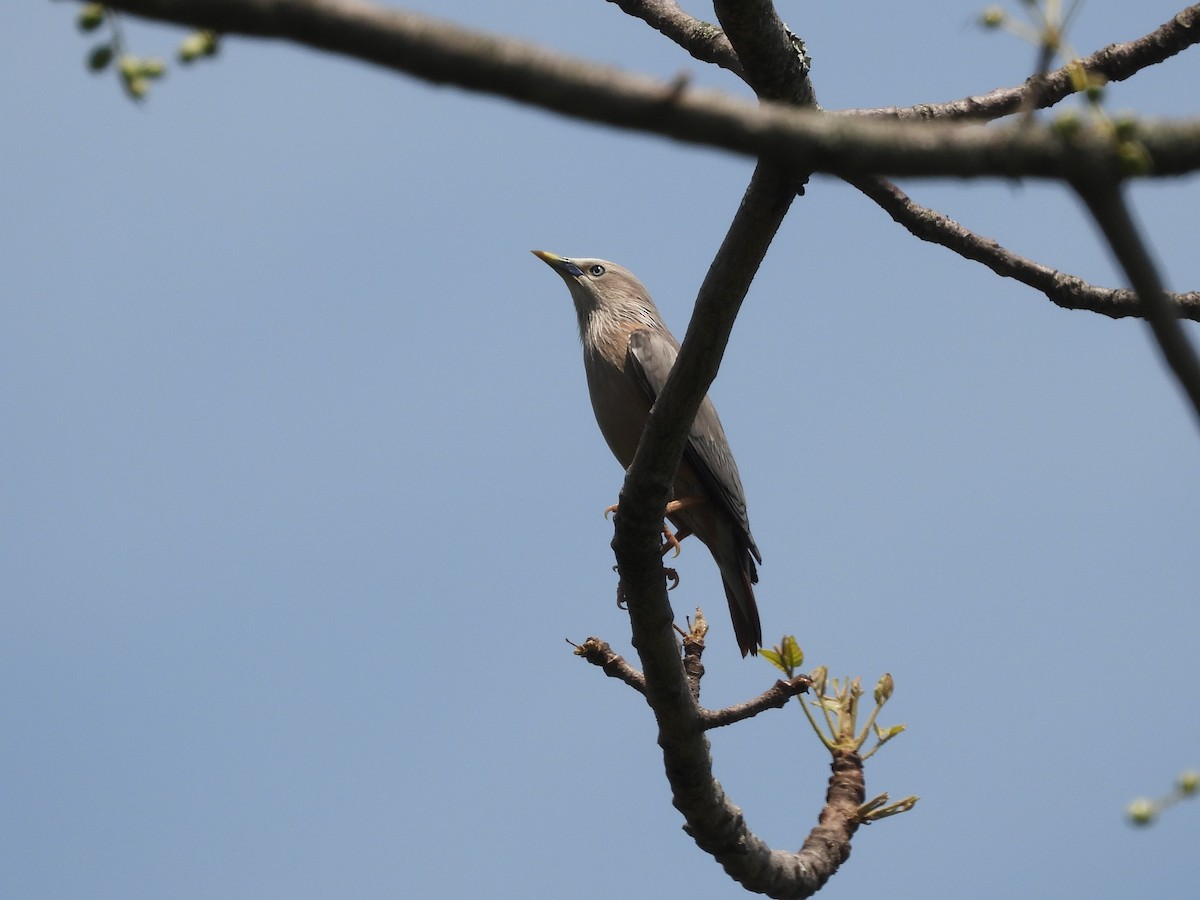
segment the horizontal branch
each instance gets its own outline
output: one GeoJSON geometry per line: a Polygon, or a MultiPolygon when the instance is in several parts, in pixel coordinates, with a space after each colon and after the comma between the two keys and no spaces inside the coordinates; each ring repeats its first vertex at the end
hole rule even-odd
{"type": "MultiPolygon", "coordinates": [[[[844,110],[839,114],[922,120],[994,120],[1028,108],[1031,99],[1037,108],[1051,107],[1077,91],[1069,66],[1064,66],[1040,76],[1029,77],[1025,83],[947,102],[902,107],[844,110]]],[[[1185,9],[1151,32],[1131,41],[1110,44],[1077,61],[1087,70],[1111,83],[1126,80],[1146,68],[1163,62],[1200,41],[1200,3],[1185,9]]],[[[687,15],[673,0],[611,0],[631,15],[642,19],[699,60],[715,64],[745,78],[736,53],[723,32],[711,24],[687,15]]]]}
{"type": "MultiPolygon", "coordinates": [[[[1029,78],[1023,85],[996,89],[987,93],[938,104],[920,104],[912,107],[850,110],[844,114],[888,117],[902,119],[954,119],[993,120],[1023,110],[1032,97],[1037,108],[1051,107],[1077,91],[1069,66],[1064,66],[1046,74],[1029,78]]],[[[1200,42],[1200,3],[1185,9],[1155,30],[1133,41],[1111,44],[1077,61],[1089,72],[1099,75],[1109,82],[1124,81],[1149,66],[1158,64],[1200,42]]]]}
{"type": "MultiPolygon", "coordinates": [[[[847,176],[867,173],[932,177],[1069,178],[1083,155],[1089,168],[1122,172],[1118,151],[1106,130],[1085,128],[1068,140],[1049,127],[1030,123],[999,129],[973,125],[894,121],[826,114],[769,103],[756,104],[719,92],[689,88],[586,62],[522,41],[504,39],[405,11],[381,8],[355,0],[111,0],[110,6],[142,16],[210,28],[221,32],[283,38],[384,66],[424,79],[500,96],[571,117],[733,151],[752,157],[766,156],[799,170],[847,176]]],[[[1158,176],[1183,174],[1200,168],[1200,121],[1146,123],[1137,136],[1150,166],[1143,174],[1158,176]]]]}
{"type": "Polygon", "coordinates": [[[794,697],[807,692],[813,681],[808,675],[798,675],[786,681],[778,679],[771,688],[751,700],[718,710],[702,710],[701,719],[704,728],[708,729],[727,726],[751,718],[768,709],[782,708],[794,697]]]}
{"type": "MultiPolygon", "coordinates": [[[[892,219],[919,239],[945,247],[966,259],[981,263],[1000,276],[1011,278],[1036,289],[1061,308],[1092,311],[1114,318],[1145,315],[1136,291],[1102,287],[1016,254],[997,242],[976,233],[942,213],[916,203],[892,183],[880,177],[862,175],[846,179],[891,215],[892,219]]],[[[852,110],[845,113],[919,119],[993,119],[1033,105],[1051,106],[1076,90],[1067,66],[1042,76],[1028,79],[1025,84],[943,104],[875,110],[852,110]]],[[[1132,41],[1111,44],[1079,61],[1088,70],[1111,81],[1124,80],[1147,67],[1164,61],[1200,40],[1200,3],[1183,11],[1152,32],[1132,41]]],[[[723,67],[750,82],[726,34],[711,24],[687,15],[673,0],[611,0],[629,14],[642,19],[697,58],[723,67]]],[[[1200,320],[1200,291],[1168,295],[1184,318],[1200,320]]],[[[810,99],[813,92],[805,71],[804,79],[810,99]]]]}
{"type": "MultiPolygon", "coordinates": [[[[1014,253],[994,240],[977,234],[946,215],[916,203],[896,186],[886,180],[870,176],[847,179],[912,234],[922,240],[944,246],[966,259],[981,263],[998,275],[1016,280],[1039,291],[1055,304],[1065,309],[1090,311],[1113,318],[1144,317],[1146,311],[1137,293],[1133,290],[1101,287],[1014,253]]],[[[1167,294],[1176,305],[1180,316],[1200,322],[1200,292],[1167,294]]]]}

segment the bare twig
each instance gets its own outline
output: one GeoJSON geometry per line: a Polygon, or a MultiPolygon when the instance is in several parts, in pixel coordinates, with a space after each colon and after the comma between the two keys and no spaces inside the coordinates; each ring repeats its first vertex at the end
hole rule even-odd
{"type": "MultiPolygon", "coordinates": [[[[1038,109],[1052,106],[1076,92],[1069,68],[1064,66],[1043,76],[1034,76],[1020,86],[997,89],[987,93],[938,104],[922,104],[910,107],[848,110],[840,114],[855,116],[876,116],[900,119],[941,120],[993,120],[1020,111],[1030,97],[1035,97],[1038,109]]],[[[1200,41],[1200,3],[1188,7],[1151,33],[1130,42],[1111,44],[1080,60],[1087,71],[1101,75],[1109,81],[1124,81],[1143,69],[1166,60],[1200,41]]]]}
{"type": "Polygon", "coordinates": [[[617,678],[643,695],[646,693],[644,677],[623,658],[614,651],[608,643],[596,637],[588,637],[581,645],[575,645],[575,654],[580,656],[588,662],[599,667],[610,677],[617,678]]]}
{"type": "Polygon", "coordinates": [[[1150,327],[1165,360],[1189,399],[1200,423],[1200,362],[1180,324],[1177,309],[1166,297],[1161,278],[1123,196],[1120,181],[1100,175],[1082,176],[1072,183],[1092,214],[1111,250],[1141,300],[1150,327]]]}
{"type": "MultiPolygon", "coordinates": [[[[944,214],[917,204],[895,185],[885,179],[867,176],[845,179],[877,204],[897,222],[918,238],[946,247],[964,258],[982,263],[998,275],[1015,279],[1037,290],[1061,308],[1091,311],[1113,318],[1145,315],[1143,305],[1136,292],[1126,289],[1103,288],[1030,260],[1007,249],[994,240],[979,235],[944,214]]],[[[1167,295],[1184,318],[1200,321],[1200,291],[1167,295]]]]}
{"type": "Polygon", "coordinates": [[[641,19],[700,61],[714,64],[732,72],[740,78],[745,77],[740,63],[728,39],[719,27],[689,15],[673,0],[609,0],[629,15],[641,19]]]}
{"type": "Polygon", "coordinates": [[[808,691],[813,679],[806,675],[798,675],[786,681],[778,679],[771,688],[751,700],[718,710],[702,710],[702,722],[705,729],[727,726],[752,717],[768,709],[783,708],[791,698],[808,691]]]}

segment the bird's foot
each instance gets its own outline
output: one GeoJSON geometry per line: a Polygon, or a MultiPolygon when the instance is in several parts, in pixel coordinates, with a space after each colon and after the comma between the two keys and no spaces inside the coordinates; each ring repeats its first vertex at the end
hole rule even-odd
{"type": "MultiPolygon", "coordinates": [[[[679,557],[681,550],[680,542],[693,532],[687,527],[681,527],[673,534],[665,524],[663,527],[664,541],[662,549],[662,555],[666,555],[669,550],[674,550],[673,557],[679,557]]],[[[693,497],[669,501],[664,510],[664,515],[668,516],[682,509],[704,502],[702,498],[693,497]]]]}
{"type": "MultiPolygon", "coordinates": [[[[668,551],[674,551],[674,556],[679,557],[681,550],[681,541],[692,533],[688,528],[681,528],[673,533],[665,523],[662,528],[664,538],[661,553],[664,557],[668,551]]],[[[683,500],[671,501],[666,505],[665,514],[669,514],[683,508],[703,502],[700,498],[687,498],[683,500]]],[[[615,504],[605,508],[604,515],[606,519],[612,514],[616,514],[619,510],[619,504],[615,504]]]]}

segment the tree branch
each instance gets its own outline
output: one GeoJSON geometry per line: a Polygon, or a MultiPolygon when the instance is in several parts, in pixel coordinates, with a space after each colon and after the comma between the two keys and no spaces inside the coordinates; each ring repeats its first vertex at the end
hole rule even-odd
{"type": "MultiPolygon", "coordinates": [[[[885,179],[863,176],[846,180],[877,204],[899,224],[920,239],[946,247],[966,259],[982,263],[998,275],[1015,279],[1041,292],[1056,305],[1066,309],[1091,311],[1113,318],[1145,316],[1145,309],[1135,290],[1099,287],[1011,252],[994,240],[978,235],[942,213],[917,204],[895,185],[885,179]]],[[[1200,291],[1168,295],[1184,318],[1200,321],[1200,291]]]]}
{"type": "MultiPolygon", "coordinates": [[[[407,12],[376,7],[354,0],[111,0],[110,6],[140,15],[242,34],[279,37],[382,65],[424,79],[506,97],[568,116],[775,160],[800,172],[822,172],[839,175],[880,174],[940,177],[1069,178],[1082,152],[1116,169],[1120,164],[1108,135],[1096,129],[1084,129],[1068,141],[1046,125],[999,129],[951,124],[877,120],[866,117],[826,115],[769,103],[756,106],[717,91],[689,89],[578,60],[523,42],[504,39],[407,12]]],[[[1200,122],[1144,124],[1138,138],[1152,164],[1148,174],[1157,178],[1200,169],[1200,122]]]]}
{"type": "Polygon", "coordinates": [[[727,726],[753,717],[767,709],[783,708],[791,698],[807,692],[813,681],[808,675],[799,675],[786,681],[778,679],[771,688],[751,700],[718,710],[702,710],[702,720],[704,727],[708,729],[727,726]]]}
{"type": "Polygon", "coordinates": [[[682,10],[674,0],[608,0],[631,16],[641,19],[700,61],[713,64],[726,69],[745,81],[745,76],[740,62],[724,32],[715,25],[691,16],[682,10]]]}
{"type": "Polygon", "coordinates": [[[1111,250],[1141,300],[1150,327],[1166,362],[1186,394],[1200,423],[1200,362],[1180,324],[1176,307],[1167,299],[1160,276],[1122,195],[1120,182],[1100,176],[1084,176],[1074,180],[1073,185],[1091,212],[1111,250]]]}
{"type": "MultiPolygon", "coordinates": [[[[641,658],[648,688],[647,697],[660,720],[660,738],[668,732],[685,736],[680,746],[669,749],[699,766],[690,768],[686,781],[712,782],[710,762],[699,722],[698,707],[693,702],[679,662],[659,548],[662,516],[690,425],[718,369],[735,317],[750,283],[794,195],[785,176],[768,164],[759,165],[701,288],[692,318],[672,373],[657,400],[621,492],[613,544],[633,628],[633,643],[641,658]]],[[[687,783],[680,786],[691,796],[697,791],[687,783]]],[[[716,802],[711,794],[703,800],[716,802]]]]}
{"type": "Polygon", "coordinates": [[[745,71],[745,79],[755,91],[760,100],[781,102],[797,107],[811,107],[815,105],[815,97],[809,75],[809,62],[801,41],[780,20],[771,0],[715,0],[714,7],[720,22],[745,71]]]}
{"type": "MultiPolygon", "coordinates": [[[[664,584],[658,536],[661,517],[692,421],[717,371],[735,319],[750,284],[795,195],[796,173],[762,158],[700,290],[689,327],[669,379],[658,396],[623,487],[613,545],[629,606],[634,644],[643,663],[648,701],[655,712],[672,798],[696,844],[716,858],[730,876],[749,889],[778,897],[807,897],[820,888],[847,857],[863,794],[861,760],[838,759],[820,823],[798,854],[773,851],[750,831],[713,776],[710,752],[703,731],[708,725],[690,688],[699,680],[686,678],[670,628],[672,618],[664,584]]],[[[769,0],[717,0],[716,11],[755,89],[797,103],[811,102],[806,60],[794,37],[781,25],[769,0]],[[780,65],[788,72],[788,79],[778,77],[780,65]]]]}
{"type": "Polygon", "coordinates": [[[643,675],[635,669],[606,642],[596,637],[588,637],[581,645],[575,645],[575,654],[582,657],[588,662],[602,669],[606,675],[620,680],[643,695],[647,692],[643,675]]]}
{"type": "MultiPolygon", "coordinates": [[[[781,709],[794,697],[807,692],[813,681],[808,675],[799,675],[787,680],[778,680],[770,688],[751,700],[718,710],[699,709],[702,727],[706,730],[730,725],[751,718],[768,709],[781,709]]],[[[575,645],[574,654],[602,669],[606,675],[621,681],[639,693],[646,695],[645,676],[612,649],[611,645],[597,637],[589,637],[581,645],[575,645]]],[[[691,695],[698,701],[699,679],[703,674],[703,666],[699,666],[687,675],[691,695]]],[[[694,644],[685,648],[695,653],[694,644]]]]}
{"type": "MultiPolygon", "coordinates": [[[[1098,287],[1013,253],[994,240],[980,236],[944,214],[915,203],[893,183],[875,176],[855,176],[845,179],[884,209],[896,222],[920,239],[943,246],[967,259],[982,263],[998,275],[1013,278],[1037,290],[1061,308],[1093,311],[1114,318],[1144,315],[1135,291],[1098,287]]],[[[1074,91],[1068,69],[1064,66],[1052,74],[1028,80],[1023,87],[1001,89],[947,104],[898,109],[850,111],[846,114],[876,114],[902,118],[994,118],[1023,109],[1032,97],[1050,106],[1074,91]]],[[[1148,35],[1127,43],[1113,44],[1081,60],[1086,68],[1113,80],[1122,80],[1148,66],[1163,61],[1200,40],[1200,4],[1187,9],[1148,35]]],[[[688,16],[671,0],[610,0],[632,15],[643,19],[698,58],[725,67],[749,82],[727,37],[714,26],[688,16]]],[[[1200,292],[1169,295],[1185,318],[1200,320],[1200,292]]]]}
{"type": "MultiPolygon", "coordinates": [[[[1052,72],[1030,78],[1022,86],[997,89],[987,93],[939,104],[922,104],[910,107],[849,110],[839,114],[874,116],[898,119],[941,120],[992,120],[1021,111],[1033,99],[1038,108],[1050,107],[1076,92],[1068,66],[1064,66],[1052,72]]],[[[1080,60],[1087,71],[1101,75],[1110,82],[1125,80],[1143,69],[1166,60],[1200,41],[1200,3],[1185,9],[1151,33],[1130,42],[1111,44],[1080,60]]]]}

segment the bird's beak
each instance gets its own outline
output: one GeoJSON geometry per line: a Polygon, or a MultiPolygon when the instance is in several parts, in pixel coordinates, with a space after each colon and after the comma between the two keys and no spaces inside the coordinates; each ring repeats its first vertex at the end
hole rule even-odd
{"type": "Polygon", "coordinates": [[[573,263],[570,259],[559,256],[550,252],[541,250],[535,250],[531,253],[545,262],[561,275],[573,277],[578,277],[583,274],[581,269],[573,263]]]}

